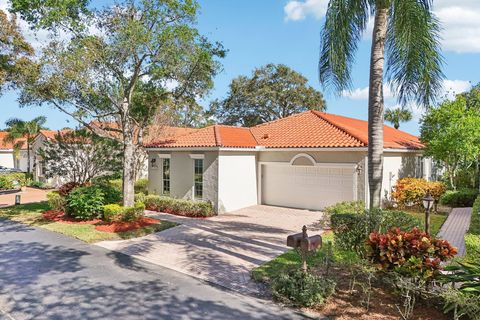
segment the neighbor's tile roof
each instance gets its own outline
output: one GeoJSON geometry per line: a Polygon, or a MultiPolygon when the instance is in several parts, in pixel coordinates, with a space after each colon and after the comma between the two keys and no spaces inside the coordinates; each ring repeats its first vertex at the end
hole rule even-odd
{"type": "MultiPolygon", "coordinates": [[[[368,125],[366,121],[315,111],[308,111],[250,128],[216,125],[204,128],[185,134],[166,138],[162,135],[151,135],[151,142],[146,144],[147,147],[177,148],[182,147],[219,147],[252,148],[259,146],[267,148],[331,148],[366,147],[368,143],[368,125]]],[[[396,149],[419,149],[423,147],[418,138],[405,132],[384,125],[384,147],[396,149]]]]}
{"type": "Polygon", "coordinates": [[[4,131],[0,131],[0,150],[8,150],[13,149],[14,145],[20,142],[22,143],[21,150],[26,150],[27,148],[26,142],[26,138],[21,138],[17,139],[12,142],[5,142],[4,139],[8,134],[8,132],[4,131]]]}
{"type": "Polygon", "coordinates": [[[55,136],[60,133],[62,135],[68,132],[69,132],[73,131],[70,129],[63,129],[61,130],[40,130],[39,133],[40,134],[47,138],[48,140],[52,140],[55,139],[55,136]]]}

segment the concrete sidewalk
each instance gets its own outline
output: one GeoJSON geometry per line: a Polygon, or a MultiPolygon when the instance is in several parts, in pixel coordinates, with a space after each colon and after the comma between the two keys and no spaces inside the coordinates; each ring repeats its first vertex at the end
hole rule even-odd
{"type": "Polygon", "coordinates": [[[317,234],[321,231],[317,224],[323,213],[303,210],[264,206],[253,206],[229,214],[225,214],[206,219],[193,219],[152,212],[148,215],[161,219],[177,222],[181,225],[162,232],[135,239],[120,241],[108,241],[96,243],[102,247],[116,251],[208,281],[239,292],[250,294],[260,294],[263,289],[249,277],[251,270],[288,250],[285,243],[287,235],[300,232],[303,225],[309,226],[310,234],[317,234]]]}

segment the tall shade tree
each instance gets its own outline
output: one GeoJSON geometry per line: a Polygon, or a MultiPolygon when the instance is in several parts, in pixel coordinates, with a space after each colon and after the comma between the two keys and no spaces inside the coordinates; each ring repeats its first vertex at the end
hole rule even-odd
{"type": "Polygon", "coordinates": [[[5,87],[17,84],[22,77],[20,76],[25,66],[30,63],[30,56],[33,55],[33,49],[24,38],[17,24],[15,15],[9,15],[1,9],[0,11],[0,95],[5,87]]]}
{"type": "Polygon", "coordinates": [[[240,76],[232,80],[229,92],[226,98],[222,100],[216,100],[212,102],[208,113],[220,122],[224,124],[233,125],[251,126],[289,116],[293,114],[311,109],[323,111],[326,107],[325,101],[321,93],[307,84],[308,80],[301,74],[282,64],[268,64],[260,68],[254,70],[251,77],[240,76]]]}
{"type": "Polygon", "coordinates": [[[8,134],[2,139],[6,142],[18,142],[14,144],[14,149],[17,153],[23,146],[24,142],[26,142],[27,152],[27,172],[31,174],[31,146],[35,138],[40,131],[40,130],[45,129],[46,117],[40,116],[29,121],[25,121],[17,118],[13,118],[6,121],[5,124],[7,127],[8,134]]]}
{"type": "MultiPolygon", "coordinates": [[[[212,79],[219,69],[218,58],[224,56],[225,52],[221,44],[209,42],[195,27],[198,4],[192,0],[125,0],[105,9],[91,11],[74,26],[63,27],[63,32],[73,31],[70,38],[51,41],[44,50],[37,67],[31,71],[35,79],[24,86],[20,101],[23,105],[52,105],[99,134],[117,138],[123,145],[123,200],[126,207],[134,204],[134,187],[136,160],[146,130],[162,105],[180,99],[202,97],[213,85],[212,79]],[[102,126],[102,130],[95,131],[98,127],[92,127],[91,120],[112,125],[102,126]]],[[[38,0],[45,8],[33,14],[33,25],[37,20],[40,27],[58,29],[57,21],[69,21],[69,19],[58,19],[50,13],[63,13],[54,5],[65,1],[54,1],[38,0]]],[[[28,19],[31,8],[27,6],[19,12],[28,19]]]]}
{"type": "Polygon", "coordinates": [[[398,108],[391,109],[387,109],[385,112],[385,120],[393,125],[395,129],[399,129],[400,127],[400,123],[405,122],[412,120],[412,115],[411,111],[401,107],[396,107],[398,108]]]}
{"type": "Polygon", "coordinates": [[[358,45],[361,40],[369,19],[373,17],[373,27],[370,62],[368,113],[368,173],[370,194],[369,203],[370,207],[380,207],[381,201],[383,166],[383,139],[384,105],[383,91],[384,77],[397,95],[399,102],[403,105],[412,100],[427,106],[439,93],[443,76],[441,69],[442,59],[439,42],[439,23],[431,11],[432,0],[330,0],[326,14],[326,19],[321,35],[321,53],[319,61],[319,78],[324,87],[332,87],[340,93],[352,89],[351,71],[358,45]],[[386,57],[386,70],[384,68],[386,57]]]}

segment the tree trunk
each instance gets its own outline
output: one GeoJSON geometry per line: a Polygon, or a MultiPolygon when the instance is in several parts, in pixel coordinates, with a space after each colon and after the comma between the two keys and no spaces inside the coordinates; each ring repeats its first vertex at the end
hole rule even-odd
{"type": "Polygon", "coordinates": [[[135,148],[133,139],[134,133],[134,128],[131,121],[127,115],[128,109],[128,102],[124,102],[123,136],[124,140],[124,149],[123,182],[123,206],[134,206],[134,194],[135,172],[135,148]]]}
{"type": "Polygon", "coordinates": [[[370,208],[381,207],[381,198],[383,170],[383,147],[384,143],[383,138],[384,114],[383,87],[384,51],[387,27],[388,7],[377,7],[375,15],[371,52],[369,88],[368,117],[368,171],[370,195],[369,200],[370,208]]]}

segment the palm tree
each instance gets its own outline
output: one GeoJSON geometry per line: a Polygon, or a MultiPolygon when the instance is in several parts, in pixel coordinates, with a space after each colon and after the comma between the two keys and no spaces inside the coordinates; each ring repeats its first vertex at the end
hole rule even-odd
{"type": "Polygon", "coordinates": [[[396,93],[401,106],[412,100],[426,106],[433,101],[441,89],[441,82],[443,75],[441,68],[443,61],[440,51],[438,21],[431,11],[432,0],[330,0],[321,37],[321,55],[319,61],[319,78],[324,87],[333,87],[336,91],[341,92],[352,89],[351,70],[358,44],[361,40],[370,17],[374,17],[370,61],[368,112],[368,172],[370,196],[369,203],[371,207],[380,207],[381,198],[383,167],[383,141],[384,101],[383,97],[384,73],[392,91],[396,93]],[[387,65],[384,71],[385,55],[387,65]]]}
{"type": "Polygon", "coordinates": [[[401,121],[402,122],[406,122],[412,120],[412,112],[404,108],[398,107],[397,108],[391,109],[387,109],[385,112],[385,120],[393,124],[393,125],[395,129],[399,129],[401,121]]]}
{"type": "Polygon", "coordinates": [[[8,135],[5,136],[3,140],[6,142],[13,142],[18,141],[14,145],[15,152],[19,152],[24,142],[23,140],[17,141],[19,139],[25,138],[27,146],[27,172],[30,173],[31,171],[31,162],[30,155],[31,145],[34,139],[40,130],[44,129],[44,125],[46,122],[46,117],[40,116],[35,118],[30,121],[24,121],[20,119],[16,118],[9,119],[5,123],[7,127],[8,135]]]}

